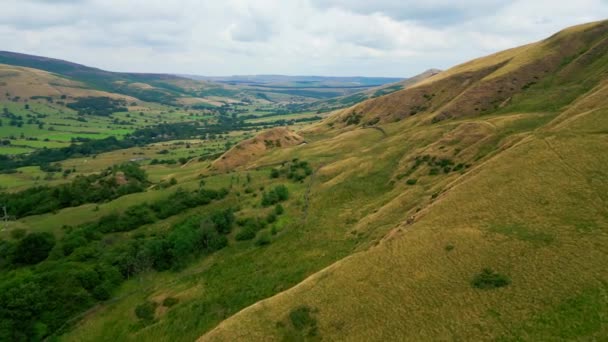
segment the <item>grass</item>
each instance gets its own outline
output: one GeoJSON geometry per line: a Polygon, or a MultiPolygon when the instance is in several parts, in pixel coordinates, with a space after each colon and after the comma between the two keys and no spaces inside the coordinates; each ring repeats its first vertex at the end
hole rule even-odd
{"type": "Polygon", "coordinates": [[[498,225],[494,224],[487,229],[492,232],[501,234],[523,241],[528,242],[534,245],[541,246],[550,244],[556,239],[552,234],[545,232],[539,232],[531,230],[522,224],[512,224],[498,225]]]}
{"type": "Polygon", "coordinates": [[[511,283],[511,280],[506,276],[496,272],[489,268],[484,268],[479,274],[475,275],[470,284],[475,288],[486,290],[494,289],[502,287],[507,286],[511,283]]]}
{"type": "Polygon", "coordinates": [[[498,340],[505,341],[514,341],[523,339],[538,340],[579,339],[600,339],[606,335],[606,317],[602,314],[608,310],[607,289],[605,282],[604,284],[583,289],[578,293],[564,299],[560,302],[517,326],[514,330],[513,336],[504,336],[498,340]]]}
{"type": "MultiPolygon", "coordinates": [[[[506,135],[521,134],[528,138],[525,142],[477,161],[474,165],[482,165],[463,174],[436,175],[435,184],[444,184],[441,197],[428,207],[419,201],[417,205],[424,208],[415,223],[391,234],[374,247],[345,259],[301,282],[298,286],[253,306],[223,322],[218,328],[203,336],[203,340],[264,339],[280,339],[286,328],[276,325],[276,317],[286,317],[294,307],[305,306],[319,308],[315,318],[321,323],[317,333],[325,339],[362,339],[369,340],[406,339],[431,340],[440,338],[472,340],[504,338],[508,340],[562,338],[577,336],[600,336],[607,330],[603,318],[608,310],[602,300],[587,298],[572,299],[572,294],[607,281],[601,249],[608,243],[603,233],[608,229],[608,211],[603,204],[608,182],[608,171],[603,167],[608,161],[600,151],[608,147],[600,136],[592,134],[567,134],[562,131],[543,131],[530,129],[544,126],[540,123],[518,123],[518,116],[496,118],[496,124],[519,128],[506,135]],[[471,284],[472,278],[488,264],[501,273],[490,272],[488,277],[480,276],[479,287],[503,287],[498,291],[477,291],[471,284]],[[580,228],[580,221],[597,228],[584,230],[580,228]],[[546,138],[553,148],[547,148],[546,138]],[[359,298],[366,298],[362,306],[359,298]]],[[[372,170],[361,171],[367,153],[376,155],[376,162],[393,158],[369,148],[359,151],[357,159],[345,152],[343,161],[353,157],[345,166],[317,179],[323,184],[349,179],[350,174],[364,175],[357,180],[371,189],[381,185],[370,186],[372,170]]],[[[393,201],[386,201],[377,213],[367,212],[376,224],[381,225],[383,211],[398,208],[393,201]]],[[[363,213],[354,220],[360,228],[365,220],[366,206],[348,205],[363,213]]],[[[475,157],[478,152],[459,143],[452,148],[462,148],[461,156],[475,157]]],[[[342,210],[340,198],[325,195],[339,214],[342,210]]],[[[363,141],[355,132],[343,134],[344,138],[363,141]]],[[[404,129],[405,122],[397,130],[410,137],[417,133],[404,129]]],[[[332,145],[341,148],[349,145],[339,140],[330,140],[332,145]]],[[[403,159],[412,160],[414,153],[408,152],[403,159]]],[[[595,289],[595,297],[606,291],[595,289]]],[[[338,192],[349,188],[342,183],[338,192]]],[[[372,146],[368,140],[361,146],[372,146]]],[[[380,142],[384,150],[391,149],[380,142]]],[[[437,187],[430,187],[429,194],[437,187]]]]}

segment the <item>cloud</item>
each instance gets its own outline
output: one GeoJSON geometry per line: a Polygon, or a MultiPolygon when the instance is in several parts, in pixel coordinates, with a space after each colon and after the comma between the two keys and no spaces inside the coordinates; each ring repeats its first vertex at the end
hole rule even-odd
{"type": "Polygon", "coordinates": [[[486,15],[495,12],[510,2],[506,0],[477,0],[461,1],[439,0],[414,1],[410,0],[379,0],[375,1],[359,0],[313,0],[313,3],[321,8],[337,8],[362,14],[379,13],[388,16],[397,20],[408,20],[412,21],[423,22],[428,25],[437,26],[445,26],[454,24],[480,16],[486,15]]]}
{"type": "Polygon", "coordinates": [[[209,0],[53,0],[4,0],[0,18],[0,45],[2,49],[55,57],[106,69],[121,71],[192,73],[212,75],[273,73],[294,74],[408,76],[432,67],[445,68],[472,58],[543,38],[567,26],[608,17],[608,0],[553,1],[549,4],[540,0],[469,0],[465,1],[431,0],[424,1],[398,0],[289,0],[225,0],[221,2],[209,0]]]}

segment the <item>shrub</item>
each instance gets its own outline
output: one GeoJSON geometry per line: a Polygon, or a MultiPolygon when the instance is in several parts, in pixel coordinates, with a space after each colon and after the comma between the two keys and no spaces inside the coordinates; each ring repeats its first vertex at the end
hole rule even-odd
{"type": "Polygon", "coordinates": [[[102,283],[98,285],[92,290],[92,294],[94,298],[101,301],[110,299],[111,295],[110,290],[110,285],[106,283],[102,283]]]}
{"type": "Polygon", "coordinates": [[[245,227],[239,231],[235,236],[236,241],[250,240],[256,237],[256,231],[252,229],[249,227],[245,227]]]}
{"type": "Polygon", "coordinates": [[[417,179],[408,179],[406,182],[407,185],[415,185],[417,183],[417,179]]]}
{"type": "Polygon", "coordinates": [[[303,330],[309,328],[316,327],[317,323],[316,319],[311,315],[312,311],[311,307],[305,306],[300,306],[290,311],[289,318],[293,326],[297,330],[303,330]]]}
{"type": "Polygon", "coordinates": [[[280,173],[278,169],[274,169],[274,167],[271,171],[270,178],[278,178],[280,175],[280,173]]]}
{"type": "Polygon", "coordinates": [[[26,235],[26,230],[22,228],[17,228],[13,230],[10,233],[11,238],[18,240],[22,238],[26,235]]]}
{"type": "Polygon", "coordinates": [[[226,234],[230,233],[233,224],[235,220],[234,211],[232,208],[227,208],[227,209],[215,211],[211,216],[211,220],[215,226],[217,232],[222,234],[226,234]]]}
{"type": "Polygon", "coordinates": [[[271,243],[271,239],[269,234],[267,233],[269,232],[264,231],[263,233],[262,231],[256,240],[255,243],[257,246],[265,246],[270,244],[271,243]]]}
{"type": "Polygon", "coordinates": [[[155,311],[158,304],[154,302],[148,301],[144,303],[139,305],[135,308],[135,313],[138,318],[142,321],[149,323],[153,321],[155,316],[155,311]]]}
{"type": "Polygon", "coordinates": [[[276,221],[277,217],[275,213],[273,212],[269,213],[266,217],[266,221],[269,223],[274,223],[276,221]]]}
{"type": "Polygon", "coordinates": [[[51,250],[55,244],[55,237],[50,233],[45,232],[41,233],[30,233],[16,244],[14,259],[16,263],[29,264],[35,264],[44,260],[47,258],[51,250]]]}
{"type": "Polygon", "coordinates": [[[287,187],[283,185],[276,186],[268,192],[264,192],[261,204],[265,207],[279,203],[288,199],[289,195],[287,187]]]}
{"type": "Polygon", "coordinates": [[[171,307],[177,304],[180,301],[176,298],[172,297],[168,297],[166,298],[165,298],[162,305],[166,307],[171,307]]]}
{"type": "Polygon", "coordinates": [[[281,204],[277,204],[275,207],[274,212],[277,216],[279,216],[283,214],[284,213],[284,209],[282,205],[281,204]]]}
{"type": "Polygon", "coordinates": [[[498,273],[489,268],[484,268],[481,273],[477,274],[473,279],[471,283],[473,287],[481,289],[493,289],[503,287],[509,285],[511,281],[507,276],[498,273]]]}

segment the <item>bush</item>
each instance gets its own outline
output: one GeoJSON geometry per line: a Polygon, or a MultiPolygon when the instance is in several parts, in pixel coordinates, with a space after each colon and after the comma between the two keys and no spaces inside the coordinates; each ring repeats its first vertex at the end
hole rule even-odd
{"type": "Polygon", "coordinates": [[[43,233],[31,233],[18,242],[15,251],[14,260],[16,263],[27,264],[35,264],[44,260],[47,258],[51,250],[55,244],[55,239],[53,235],[44,231],[43,233]]]}
{"type": "Polygon", "coordinates": [[[238,241],[250,240],[256,237],[256,230],[249,228],[251,227],[245,227],[242,229],[236,234],[235,239],[238,241]]]}
{"type": "Polygon", "coordinates": [[[138,318],[146,323],[149,323],[153,321],[155,317],[155,312],[158,305],[157,303],[149,301],[146,301],[145,303],[138,305],[135,309],[135,313],[138,318]]]}
{"type": "Polygon", "coordinates": [[[261,204],[265,207],[279,203],[288,199],[289,195],[287,187],[283,185],[278,185],[272,189],[268,192],[264,192],[261,204]]]}
{"type": "Polygon", "coordinates": [[[407,185],[415,185],[417,183],[417,179],[408,179],[406,182],[407,185]]]}
{"type": "Polygon", "coordinates": [[[171,307],[177,304],[180,301],[176,298],[172,297],[168,297],[166,298],[165,298],[162,305],[166,307],[171,307]]]}
{"type": "Polygon", "coordinates": [[[279,170],[273,168],[271,171],[270,178],[279,178],[280,174],[279,170]]]}
{"type": "Polygon", "coordinates": [[[282,215],[284,213],[284,209],[282,205],[281,204],[277,204],[275,207],[274,213],[278,216],[282,215]]]}
{"type": "Polygon", "coordinates": [[[218,233],[225,234],[230,233],[233,224],[235,220],[234,212],[232,208],[228,208],[228,209],[216,211],[211,215],[211,220],[215,226],[218,233]]]}
{"type": "Polygon", "coordinates": [[[26,235],[26,230],[22,228],[17,228],[12,230],[11,229],[10,235],[12,239],[18,240],[22,238],[26,235]]]}
{"type": "Polygon", "coordinates": [[[262,231],[256,240],[255,243],[257,246],[265,246],[270,244],[271,243],[271,239],[269,234],[267,233],[269,232],[264,231],[263,233],[262,231]]]}
{"type": "Polygon", "coordinates": [[[489,268],[484,268],[482,272],[476,275],[471,282],[472,286],[476,288],[483,289],[493,289],[503,287],[509,285],[511,281],[507,276],[498,273],[489,268]]]}
{"type": "Polygon", "coordinates": [[[312,311],[311,307],[305,306],[300,306],[290,311],[289,316],[290,320],[293,326],[297,330],[303,330],[309,328],[316,327],[317,323],[316,319],[311,315],[312,311]]]}
{"type": "Polygon", "coordinates": [[[276,214],[273,212],[272,212],[267,215],[266,220],[268,223],[272,223],[276,222],[277,218],[276,214]]]}
{"type": "Polygon", "coordinates": [[[110,290],[111,286],[105,283],[101,283],[94,288],[92,292],[93,297],[98,300],[102,300],[101,301],[110,299],[111,295],[110,290]]]}

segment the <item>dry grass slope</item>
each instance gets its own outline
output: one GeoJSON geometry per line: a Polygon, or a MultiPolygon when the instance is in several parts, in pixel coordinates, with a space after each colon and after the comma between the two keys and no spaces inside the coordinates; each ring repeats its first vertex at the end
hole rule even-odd
{"type": "Polygon", "coordinates": [[[98,97],[104,96],[119,99],[117,98],[125,99],[130,102],[136,100],[135,98],[128,96],[90,89],[83,84],[79,82],[60,77],[51,73],[36,69],[0,64],[0,96],[12,99],[18,96],[20,101],[29,99],[33,96],[45,96],[57,98],[63,95],[72,98],[93,96],[98,97]]]}
{"type": "MultiPolygon", "coordinates": [[[[379,341],[384,340],[598,340],[608,335],[608,274],[605,268],[608,244],[608,138],[607,70],[608,21],[569,28],[541,42],[513,49],[459,66],[410,89],[362,103],[335,116],[306,134],[310,144],[297,152],[322,162],[310,207],[317,210],[335,193],[349,190],[349,180],[357,179],[370,189],[383,188],[382,194],[348,209],[335,197],[330,215],[347,220],[356,217],[347,234],[382,237],[374,245],[360,246],[353,254],[316,273],[294,287],[244,309],[201,337],[200,341],[325,340],[379,341]],[[509,277],[509,285],[493,290],[476,289],[470,282],[486,267],[509,277]],[[444,175],[442,168],[432,177],[432,169],[447,159],[465,166],[456,173],[452,164],[444,175]],[[372,130],[352,129],[365,124],[380,124],[389,135],[385,137],[372,130]],[[358,124],[347,125],[348,117],[359,114],[358,124]],[[426,107],[417,115],[410,112],[424,103],[426,107]],[[425,155],[434,156],[434,160],[419,158],[425,155]]],[[[292,151],[287,150],[274,153],[275,160],[292,151]]]]}
{"type": "MultiPolygon", "coordinates": [[[[390,95],[367,101],[344,111],[327,122],[339,127],[354,123],[361,124],[394,122],[416,115],[428,114],[428,120],[435,122],[451,118],[469,117],[492,112],[508,106],[514,101],[514,96],[535,86],[553,83],[567,83],[575,79],[580,80],[577,74],[605,57],[608,51],[608,20],[579,26],[567,29],[543,41],[508,50],[468,62],[441,73],[409,88],[390,95]]],[[[561,94],[554,94],[558,104],[561,94]]],[[[551,108],[557,110],[561,108],[551,108]]]]}
{"type": "Polygon", "coordinates": [[[261,157],[270,150],[284,147],[300,145],[305,142],[301,136],[285,127],[277,127],[263,132],[252,138],[241,142],[225,153],[212,163],[212,169],[222,172],[230,171],[247,164],[251,161],[261,157]]]}

